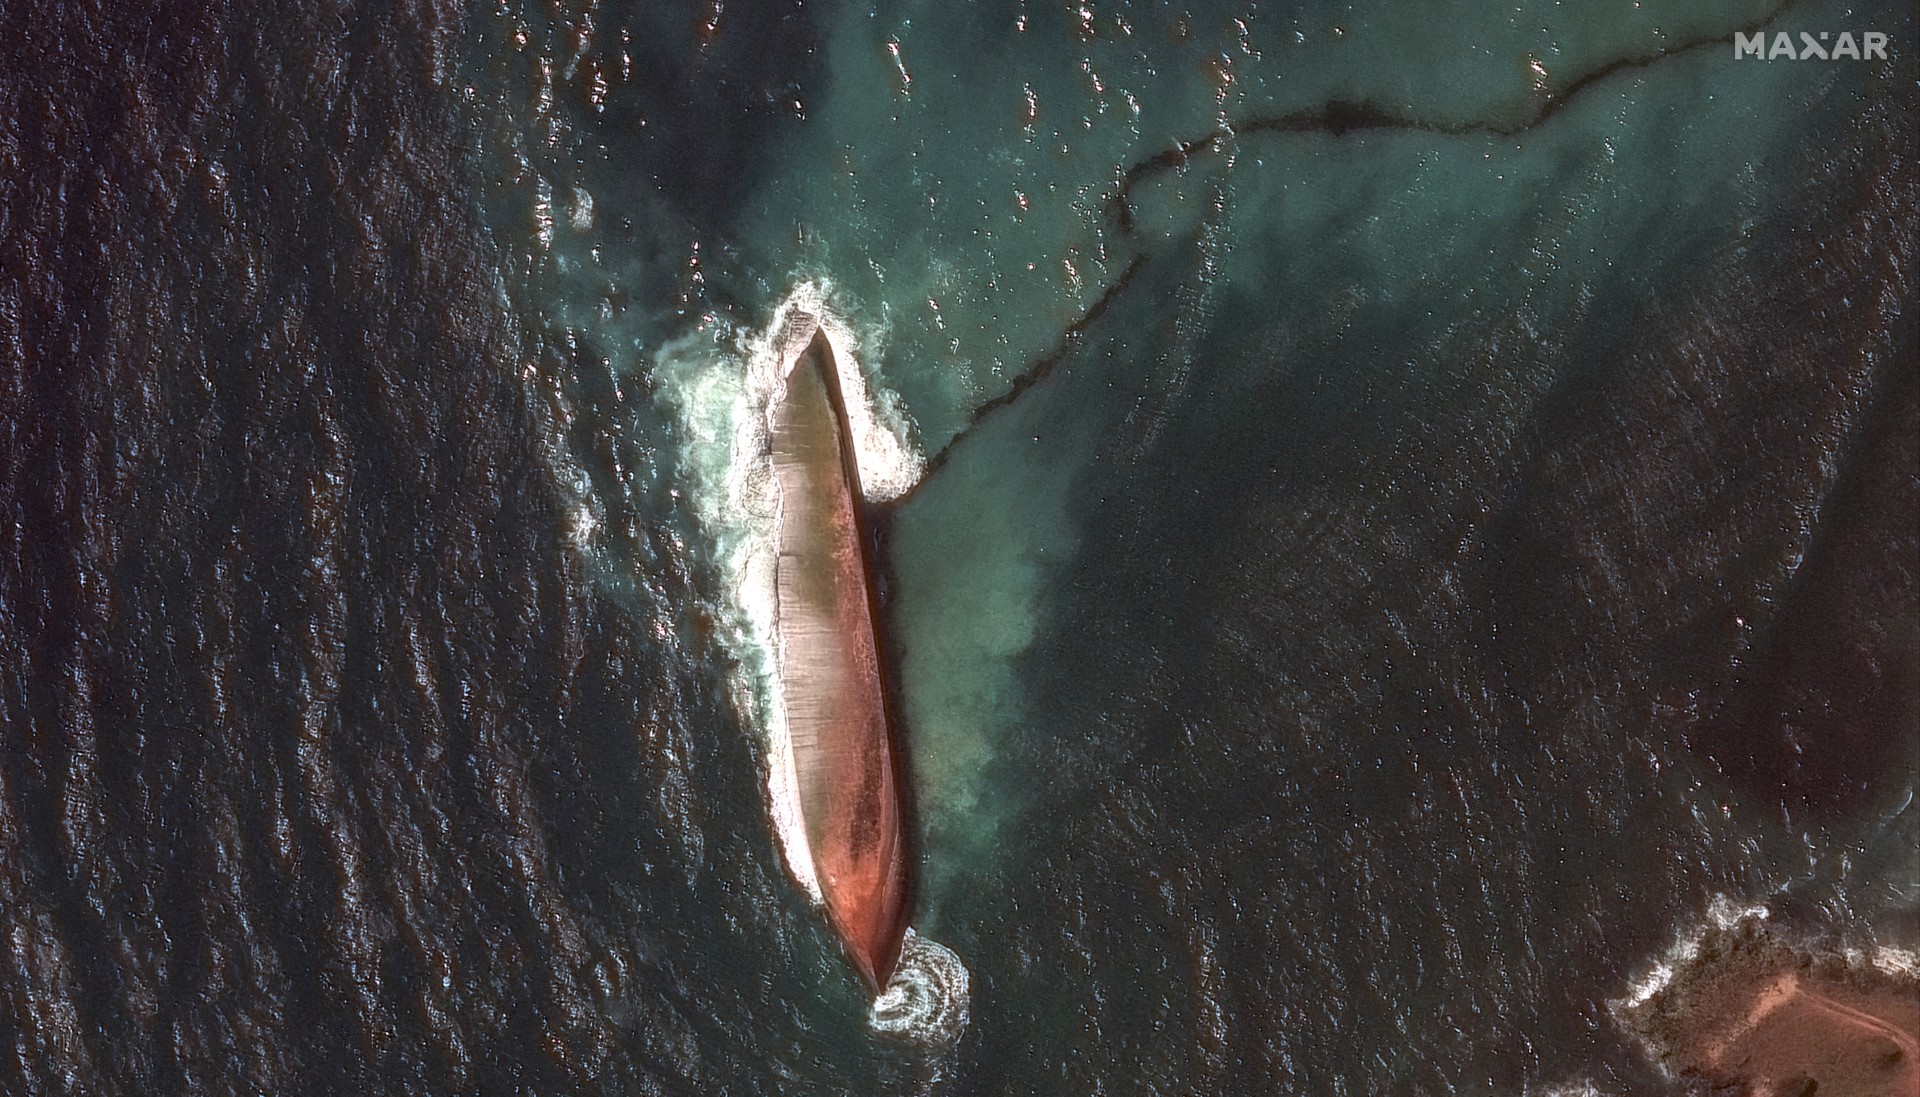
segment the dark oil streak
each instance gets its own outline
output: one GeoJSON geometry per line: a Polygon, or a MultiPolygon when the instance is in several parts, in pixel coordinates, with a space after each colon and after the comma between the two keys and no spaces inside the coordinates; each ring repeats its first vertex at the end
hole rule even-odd
{"type": "MultiPolygon", "coordinates": [[[[1732,31],[1693,39],[1675,47],[1644,55],[1616,59],[1579,76],[1560,91],[1545,94],[1527,120],[1507,126],[1487,119],[1449,124],[1395,114],[1364,101],[1333,100],[1318,107],[1277,116],[1259,117],[1178,144],[1126,168],[1116,189],[1104,199],[1105,214],[1120,234],[1131,239],[1135,230],[1132,191],[1144,178],[1189,165],[1195,156],[1220,150],[1241,134],[1318,134],[1339,138],[1370,131],[1424,132],[1445,136],[1516,137],[1546,123],[1586,91],[1623,72],[1645,70],[1659,62],[1730,42],[1734,34],[1755,34],[1774,23],[1800,0],[1780,0],[1769,13],[1732,31]]],[[[954,450],[996,410],[1009,404],[1052,371],[1079,345],[1079,336],[1100,317],[1143,266],[1145,253],[1138,254],[1098,300],[1067,328],[1056,348],[1014,380],[1007,390],[973,410],[965,426],[952,436],[930,461],[924,474],[909,490],[887,503],[888,508],[906,504],[948,461],[954,450]]]]}
{"type": "Polygon", "coordinates": [[[1012,402],[1048,375],[1081,345],[1081,338],[1087,329],[1099,319],[1130,284],[1145,264],[1146,257],[1143,253],[1135,255],[1128,265],[1093,304],[1067,327],[1053,349],[1012,381],[1006,390],[977,407],[970,413],[967,424],[931,459],[925,472],[909,489],[888,503],[889,507],[905,504],[948,461],[954,449],[977,429],[989,415],[1012,402]]]}
{"type": "Polygon", "coordinates": [[[1169,169],[1186,167],[1195,155],[1219,150],[1241,134],[1320,134],[1337,138],[1369,131],[1425,132],[1445,136],[1517,137],[1551,120],[1586,91],[1623,72],[1644,70],[1663,60],[1730,43],[1735,34],[1755,34],[1774,23],[1800,0],[1780,0],[1770,12],[1754,21],[1725,33],[1695,38],[1675,47],[1640,56],[1619,58],[1579,76],[1559,92],[1546,92],[1526,121],[1506,125],[1486,119],[1452,123],[1438,122],[1396,114],[1365,101],[1333,100],[1318,107],[1276,116],[1257,117],[1178,144],[1128,168],[1115,192],[1106,198],[1107,214],[1124,234],[1133,232],[1132,190],[1142,179],[1169,169]]]}

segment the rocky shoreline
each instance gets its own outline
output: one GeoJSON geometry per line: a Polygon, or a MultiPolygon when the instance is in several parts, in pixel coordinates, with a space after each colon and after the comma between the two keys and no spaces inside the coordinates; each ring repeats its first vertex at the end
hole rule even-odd
{"type": "Polygon", "coordinates": [[[1709,929],[1661,987],[1618,1010],[1625,1026],[1643,1040],[1660,1063],[1682,1079],[1712,1093],[1775,1097],[1910,1097],[1920,1094],[1920,980],[1909,957],[1888,950],[1872,953],[1795,942],[1757,916],[1709,929]]]}

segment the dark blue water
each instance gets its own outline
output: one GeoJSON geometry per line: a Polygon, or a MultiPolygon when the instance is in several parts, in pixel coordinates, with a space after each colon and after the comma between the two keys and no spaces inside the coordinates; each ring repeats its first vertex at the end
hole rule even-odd
{"type": "Polygon", "coordinates": [[[0,1093],[1677,1093],[1615,1013],[1714,909],[1760,908],[1787,933],[1894,956],[1920,945],[1920,350],[1915,327],[1914,18],[1820,1],[1479,10],[1470,6],[611,4],[119,8],[0,0],[0,875],[0,1093]],[[757,564],[770,518],[753,450],[768,332],[794,295],[824,314],[866,374],[888,603],[919,849],[916,931],[954,950],[967,975],[966,1023],[888,1036],[786,863],[767,794],[780,739],[757,564]],[[1889,32],[1887,62],[1736,61],[1732,33],[1757,28],[1889,32]]]}

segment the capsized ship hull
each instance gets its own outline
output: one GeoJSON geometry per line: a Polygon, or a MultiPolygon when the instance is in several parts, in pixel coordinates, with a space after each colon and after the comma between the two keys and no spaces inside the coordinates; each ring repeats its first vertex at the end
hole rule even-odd
{"type": "Polygon", "coordinates": [[[831,346],[817,330],[806,350],[795,359],[773,410],[770,444],[779,497],[776,640],[800,809],[812,861],[830,921],[870,988],[883,986],[898,959],[905,927],[907,879],[901,805],[862,514],[859,470],[831,346]]]}

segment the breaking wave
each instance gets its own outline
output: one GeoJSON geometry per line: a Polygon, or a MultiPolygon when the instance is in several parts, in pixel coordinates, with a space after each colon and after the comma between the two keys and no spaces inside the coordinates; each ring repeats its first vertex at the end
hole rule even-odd
{"type": "Polygon", "coordinates": [[[892,979],[872,1003],[868,1023],[875,1032],[924,1047],[947,1047],[958,1040],[969,1022],[970,974],[957,953],[934,941],[907,929],[900,960],[892,979]]]}
{"type": "Polygon", "coordinates": [[[1744,902],[1723,894],[1713,896],[1703,918],[1681,930],[1650,966],[1631,979],[1625,996],[1607,1001],[1609,1008],[1617,1018],[1642,1006],[1671,984],[1677,972],[1697,957],[1701,945],[1710,931],[1728,932],[1746,921],[1766,921],[1770,915],[1766,906],[1752,902],[1744,902]]]}

